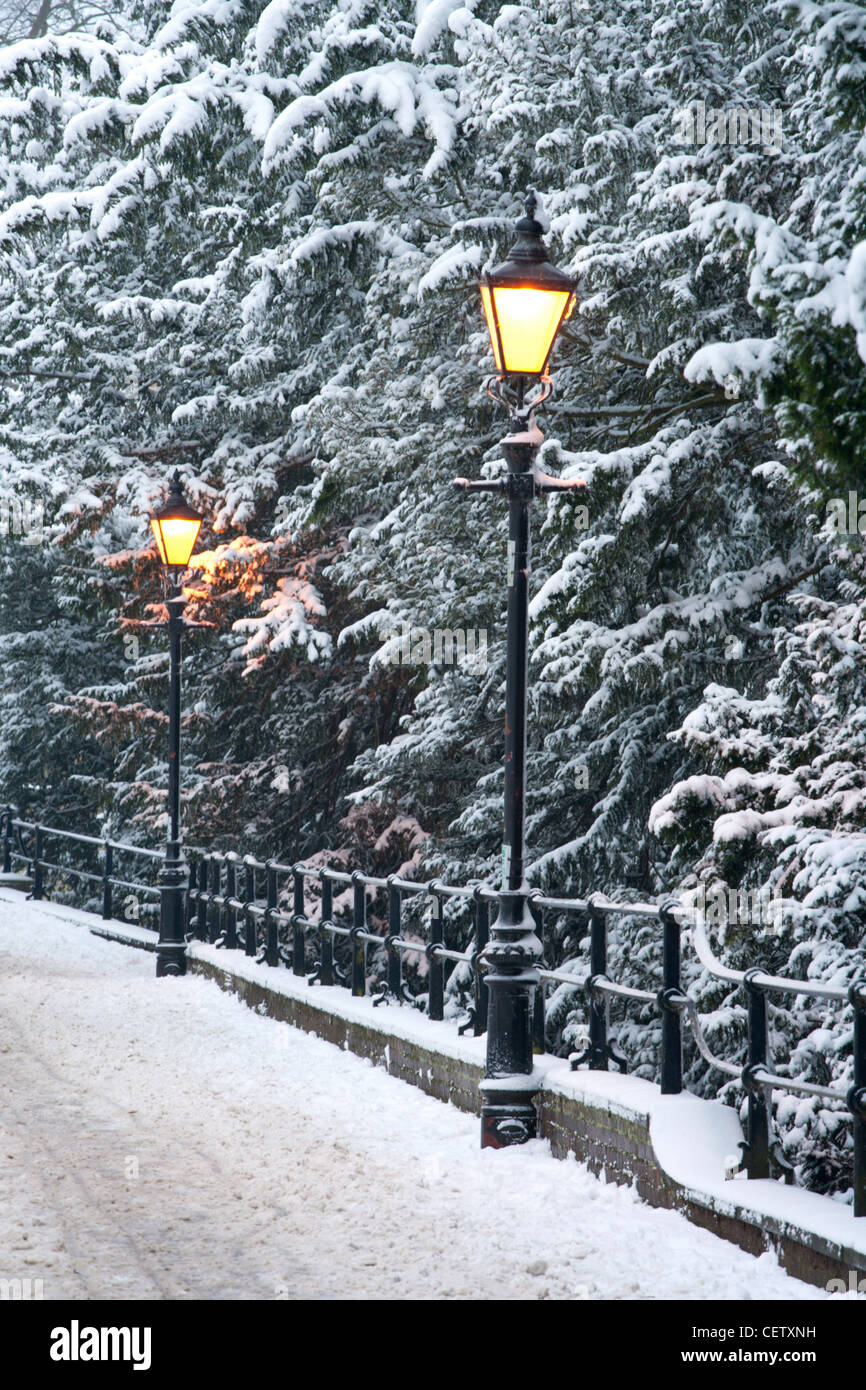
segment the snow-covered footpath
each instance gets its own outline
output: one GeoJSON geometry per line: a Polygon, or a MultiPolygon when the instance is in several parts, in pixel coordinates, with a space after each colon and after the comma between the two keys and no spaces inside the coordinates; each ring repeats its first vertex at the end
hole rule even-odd
{"type": "Polygon", "coordinates": [[[43,1279],[45,1298],[702,1299],[815,1299],[824,1294],[783,1274],[768,1254],[756,1260],[672,1213],[647,1208],[627,1189],[604,1185],[574,1161],[556,1161],[542,1142],[497,1153],[478,1150],[477,1121],[326,1043],[255,1014],[202,978],[156,981],[154,956],[109,943],[30,904],[0,902],[0,1049],[2,1055],[0,1278],[43,1279]]]}

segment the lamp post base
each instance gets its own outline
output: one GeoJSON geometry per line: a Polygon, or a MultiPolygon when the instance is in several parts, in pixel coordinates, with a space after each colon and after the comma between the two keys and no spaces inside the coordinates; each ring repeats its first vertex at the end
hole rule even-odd
{"type": "Polygon", "coordinates": [[[188,885],[188,865],[182,857],[175,855],[168,855],[159,872],[158,879],[160,890],[160,930],[157,951],[156,977],[179,976],[186,974],[186,945],[184,927],[186,890],[188,885]]]}
{"type": "Polygon", "coordinates": [[[186,948],[185,944],[178,948],[160,944],[157,951],[156,977],[176,977],[186,975],[186,948]]]}
{"type": "Polygon", "coordinates": [[[534,1072],[532,1044],[532,1026],[535,991],[539,986],[537,967],[543,948],[536,932],[526,889],[501,891],[497,919],[491,926],[491,937],[482,957],[489,968],[485,978],[488,991],[488,1021],[486,1075],[480,1086],[483,1095],[481,1146],[498,1148],[523,1143],[537,1136],[537,1117],[533,1099],[541,1084],[534,1072]]]}
{"type": "MultiPolygon", "coordinates": [[[[537,1136],[537,1113],[534,1105],[513,1092],[507,1096],[497,1092],[497,1103],[484,1101],[481,1112],[481,1147],[497,1149],[526,1142],[537,1136]]],[[[483,1082],[480,1087],[484,1092],[483,1082]]]]}

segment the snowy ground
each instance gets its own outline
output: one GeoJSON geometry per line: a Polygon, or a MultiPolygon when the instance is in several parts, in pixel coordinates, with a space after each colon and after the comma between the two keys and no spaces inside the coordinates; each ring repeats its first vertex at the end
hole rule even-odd
{"type": "Polygon", "coordinates": [[[0,1047],[5,1090],[0,1111],[0,1278],[43,1279],[45,1298],[199,1298],[812,1299],[824,1294],[781,1273],[770,1255],[756,1260],[674,1214],[647,1208],[629,1191],[600,1183],[575,1162],[554,1160],[543,1142],[497,1153],[478,1150],[478,1122],[328,1044],[257,1015],[201,978],[156,981],[154,956],[103,941],[28,904],[0,902],[0,1047]]]}

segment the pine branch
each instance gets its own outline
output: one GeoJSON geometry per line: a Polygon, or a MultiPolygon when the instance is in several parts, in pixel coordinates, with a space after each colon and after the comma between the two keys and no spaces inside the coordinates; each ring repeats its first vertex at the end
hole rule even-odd
{"type": "Polygon", "coordinates": [[[158,458],[171,454],[202,449],[208,449],[213,446],[200,441],[180,441],[176,443],[159,446],[149,446],[144,448],[120,450],[121,457],[138,458],[158,458]]]}
{"type": "Polygon", "coordinates": [[[773,590],[760,596],[759,602],[766,603],[782,596],[803,580],[821,571],[826,565],[826,560],[822,560],[812,565],[778,586],[773,590]]]}

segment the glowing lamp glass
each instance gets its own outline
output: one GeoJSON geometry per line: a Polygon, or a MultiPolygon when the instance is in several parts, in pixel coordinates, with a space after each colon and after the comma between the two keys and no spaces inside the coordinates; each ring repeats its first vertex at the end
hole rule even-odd
{"type": "Polygon", "coordinates": [[[192,516],[174,517],[155,516],[150,520],[162,563],[173,567],[186,568],[195,546],[202,522],[201,518],[192,516]]]}
{"type": "Polygon", "coordinates": [[[571,290],[542,288],[527,285],[507,286],[481,283],[482,300],[497,369],[504,374],[525,375],[540,375],[544,372],[558,329],[573,307],[575,295],[571,290]]]}

